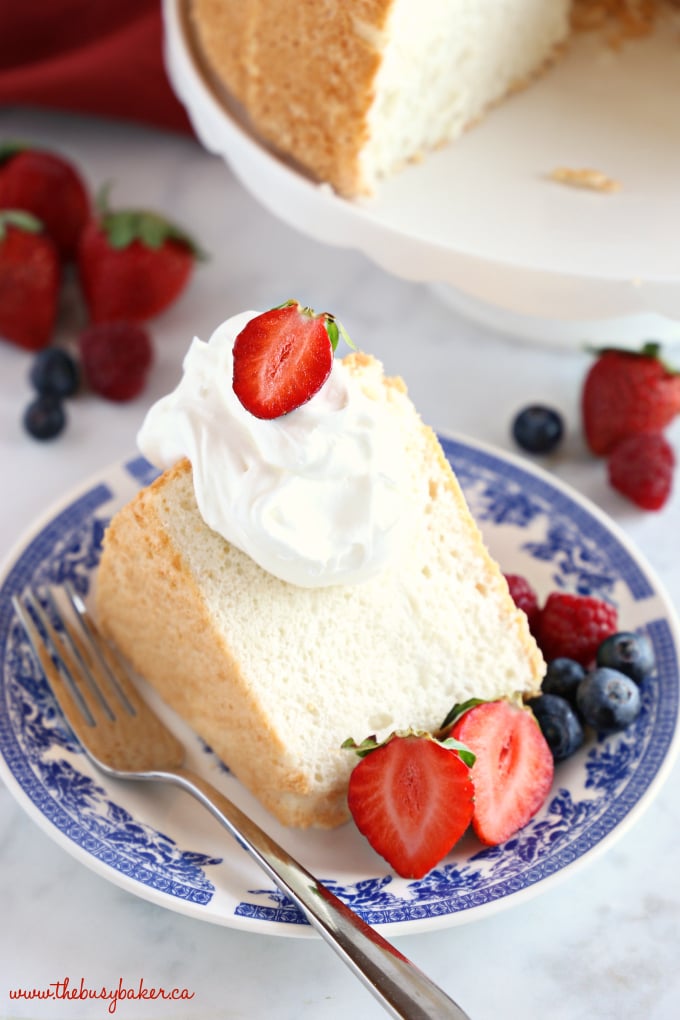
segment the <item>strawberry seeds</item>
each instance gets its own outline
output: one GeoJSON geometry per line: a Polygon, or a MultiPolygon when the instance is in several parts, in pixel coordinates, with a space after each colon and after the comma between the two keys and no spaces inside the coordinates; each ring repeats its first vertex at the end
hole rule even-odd
{"type": "Polygon", "coordinates": [[[233,349],[233,389],[241,404],[256,417],[269,420],[283,416],[306,403],[319,391],[330,375],[334,353],[340,333],[346,337],[343,327],[328,313],[317,314],[297,301],[290,300],[251,319],[237,337],[233,349]]]}

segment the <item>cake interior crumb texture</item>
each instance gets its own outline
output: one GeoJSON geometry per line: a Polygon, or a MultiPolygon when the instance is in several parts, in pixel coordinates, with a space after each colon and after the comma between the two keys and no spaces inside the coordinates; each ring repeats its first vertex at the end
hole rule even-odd
{"type": "Polygon", "coordinates": [[[386,28],[385,53],[375,80],[375,98],[367,115],[368,141],[360,156],[360,176],[371,190],[379,180],[396,172],[405,162],[457,138],[491,106],[513,90],[524,85],[554,53],[567,32],[567,4],[562,0],[422,0],[418,4],[404,0],[393,5],[386,28]]]}
{"type": "Polygon", "coordinates": [[[661,14],[680,9],[680,0],[187,0],[194,46],[215,88],[236,107],[256,136],[311,177],[328,184],[349,198],[376,193],[381,182],[412,162],[453,141],[511,93],[530,84],[563,53],[573,33],[596,30],[610,50],[652,31],[661,14]]]}
{"type": "Polygon", "coordinates": [[[569,33],[569,0],[351,0],[347,3],[307,0],[192,0],[192,19],[199,46],[211,70],[247,112],[254,130],[272,146],[301,163],[314,177],[331,183],[341,194],[373,193],[378,181],[431,150],[454,139],[496,102],[540,71],[569,33]]]}
{"type": "Polygon", "coordinates": [[[103,629],[135,667],[222,758],[238,778],[286,825],[333,827],[347,818],[346,791],[349,772],[358,759],[340,745],[349,736],[359,741],[374,733],[383,737],[395,729],[437,729],[452,706],[473,696],[488,699],[538,691],[544,666],[523,614],[514,607],[499,567],[489,555],[434,433],[422,424],[400,381],[383,380],[379,364],[363,355],[351,355],[366,391],[382,403],[407,442],[410,498],[418,523],[411,543],[394,565],[362,584],[303,589],[277,579],[204,525],[195,502],[190,464],[183,460],[116,514],[108,530],[97,582],[97,609],[103,629]]]}

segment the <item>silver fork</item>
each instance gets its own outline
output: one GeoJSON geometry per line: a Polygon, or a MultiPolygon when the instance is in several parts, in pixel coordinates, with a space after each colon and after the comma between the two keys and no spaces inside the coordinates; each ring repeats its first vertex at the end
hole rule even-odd
{"type": "Polygon", "coordinates": [[[348,907],[211,784],[184,767],[185,748],[145,702],[109,646],[100,635],[82,599],[68,583],[61,589],[47,589],[43,603],[30,591],[12,601],[36,657],[67,720],[91,760],[103,772],[120,779],[166,781],[182,787],[210,811],[286,895],[298,905],[313,926],[371,992],[391,1016],[405,1020],[470,1020],[464,1011],[408,959],[348,907]]]}

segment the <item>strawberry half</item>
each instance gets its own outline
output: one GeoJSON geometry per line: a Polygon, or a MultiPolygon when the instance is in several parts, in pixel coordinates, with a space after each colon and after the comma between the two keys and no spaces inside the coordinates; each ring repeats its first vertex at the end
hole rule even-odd
{"type": "Polygon", "coordinates": [[[474,791],[473,829],[481,841],[488,845],[496,845],[506,841],[527,823],[542,806],[551,788],[554,772],[554,763],[551,751],[532,713],[503,700],[475,704],[455,722],[451,731],[454,738],[464,743],[476,756],[471,772],[474,791]]]}
{"type": "Polygon", "coordinates": [[[680,374],[669,370],[658,357],[660,345],[648,342],[639,352],[614,349],[606,349],[600,352],[585,378],[581,398],[583,427],[587,444],[593,453],[600,456],[610,453],[619,441],[632,435],[662,432],[680,411],[680,374]]]}
{"type": "Polygon", "coordinates": [[[263,419],[273,419],[289,413],[307,402],[319,391],[330,375],[334,353],[340,333],[347,338],[343,328],[330,313],[315,314],[311,309],[291,300],[282,305],[254,317],[236,338],[233,349],[233,389],[241,404],[254,416],[263,419]]]}
{"type": "Polygon", "coordinates": [[[31,351],[37,351],[47,346],[51,340],[57,315],[61,268],[57,249],[49,236],[45,233],[41,222],[32,215],[22,210],[0,210],[0,337],[31,351]]]}
{"type": "Polygon", "coordinates": [[[473,790],[469,767],[461,758],[457,749],[446,745],[423,733],[394,734],[379,746],[368,741],[358,747],[350,740],[342,746],[355,748],[359,754],[365,755],[349,777],[348,806],[358,828],[372,846],[390,865],[396,873],[405,878],[421,878],[441,861],[468,828],[473,812],[473,790]]]}

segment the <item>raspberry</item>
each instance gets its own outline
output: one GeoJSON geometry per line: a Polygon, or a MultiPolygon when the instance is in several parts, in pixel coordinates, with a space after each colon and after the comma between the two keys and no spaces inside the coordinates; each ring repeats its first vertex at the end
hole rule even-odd
{"type": "Polygon", "coordinates": [[[608,459],[608,471],[609,481],[613,488],[625,496],[638,506],[647,510],[659,510],[665,505],[672,488],[675,459],[673,450],[664,436],[659,433],[633,435],[622,440],[615,446],[608,459]]]}
{"type": "Polygon", "coordinates": [[[79,339],[79,344],[84,376],[93,391],[113,401],[126,401],[138,395],[144,388],[153,357],[151,338],[146,330],[138,324],[123,322],[96,324],[84,330],[79,339]]]}
{"type": "Polygon", "coordinates": [[[506,574],[505,578],[508,584],[511,596],[516,606],[526,613],[531,629],[537,622],[540,610],[537,596],[534,590],[529,583],[523,576],[515,574],[506,574]]]}
{"type": "Polygon", "coordinates": [[[557,592],[549,595],[539,619],[536,638],[547,662],[563,656],[576,661],[587,668],[595,658],[599,646],[604,639],[617,631],[617,611],[612,605],[598,598],[557,592]]]}

